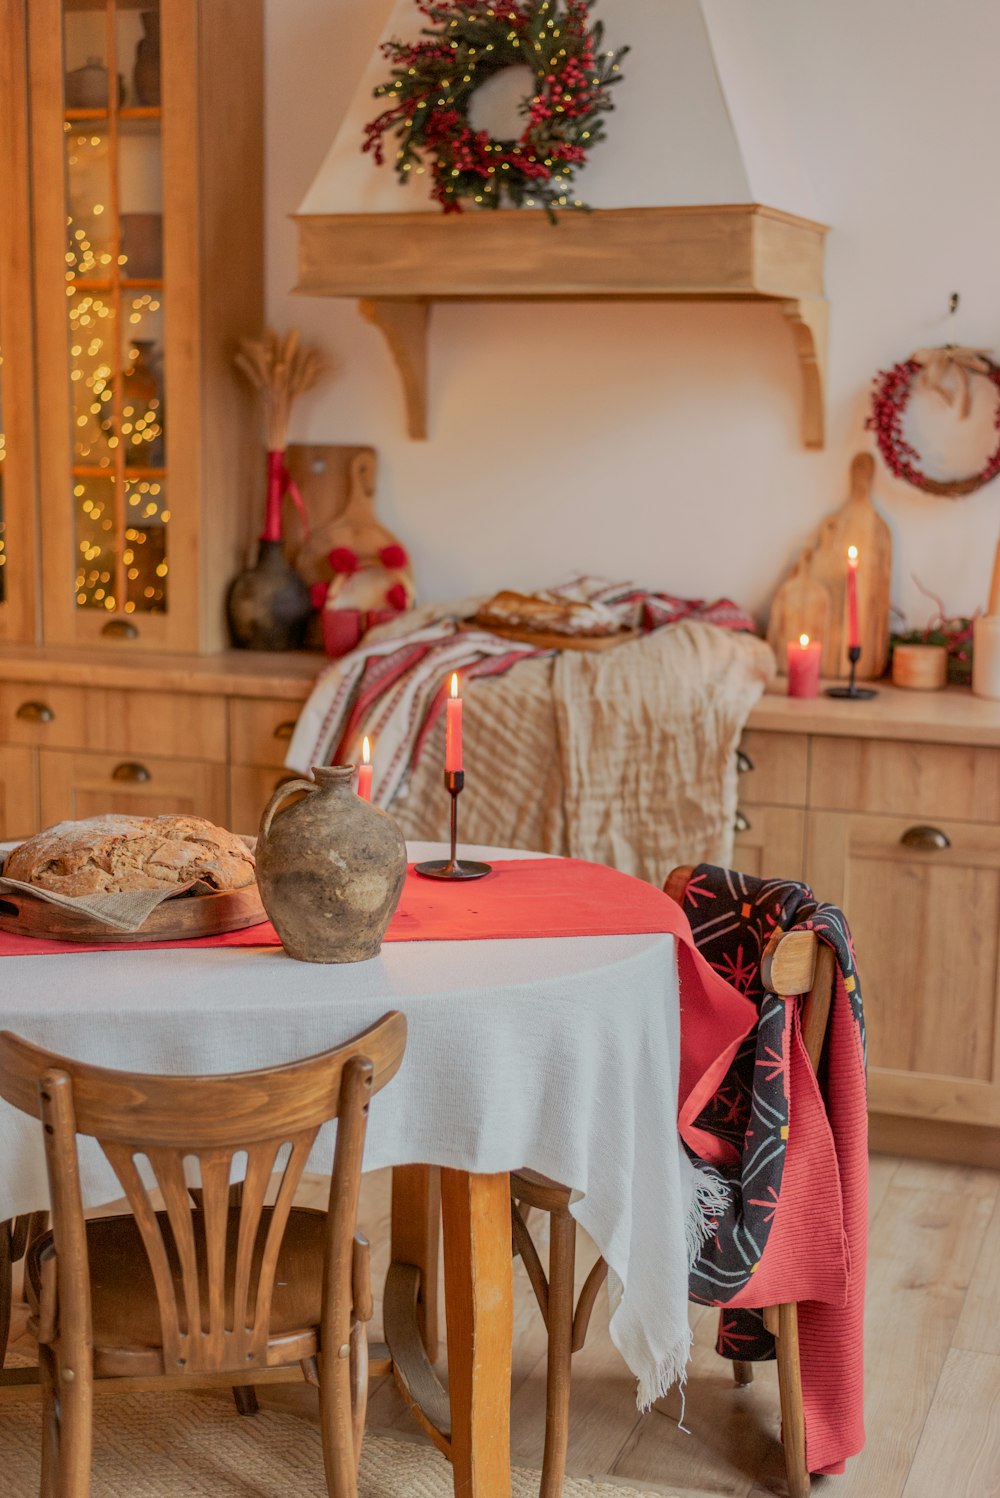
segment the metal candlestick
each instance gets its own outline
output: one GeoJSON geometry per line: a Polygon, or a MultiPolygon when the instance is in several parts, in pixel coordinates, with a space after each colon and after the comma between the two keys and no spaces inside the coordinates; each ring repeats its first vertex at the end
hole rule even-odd
{"type": "Polygon", "coordinates": [[[438,860],[415,864],[415,872],[425,877],[443,880],[467,880],[481,878],[492,871],[492,866],[486,863],[474,861],[459,861],[457,854],[457,818],[458,798],[464,786],[464,771],[444,771],[445,786],[451,796],[451,836],[450,859],[438,860]]]}
{"type": "Polygon", "coordinates": [[[836,699],[865,700],[871,699],[878,695],[876,689],[857,687],[856,682],[856,669],[861,653],[861,647],[856,645],[848,648],[848,655],[850,663],[850,674],[847,686],[832,687],[826,689],[826,695],[836,699]]]}

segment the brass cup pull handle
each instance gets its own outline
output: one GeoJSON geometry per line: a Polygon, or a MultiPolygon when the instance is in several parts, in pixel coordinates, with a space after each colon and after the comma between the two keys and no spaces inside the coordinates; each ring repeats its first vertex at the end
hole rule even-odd
{"type": "Polygon", "coordinates": [[[273,737],[278,740],[286,741],[291,739],[296,725],[293,719],[279,723],[273,731],[273,737]]]}
{"type": "Polygon", "coordinates": [[[137,639],[139,635],[139,630],[134,624],[126,620],[110,620],[102,626],[101,633],[103,637],[130,640],[137,639]]]}
{"type": "Polygon", "coordinates": [[[151,772],[143,764],[136,762],[122,762],[113,769],[111,779],[119,782],[144,783],[151,781],[152,777],[151,772]]]}
{"type": "Polygon", "coordinates": [[[56,716],[54,712],[46,703],[32,700],[20,704],[16,711],[16,717],[21,720],[30,722],[47,723],[52,722],[56,716]]]}
{"type": "Polygon", "coordinates": [[[742,774],[752,771],[755,767],[751,757],[741,748],[736,750],[737,773],[742,774]]]}
{"type": "Polygon", "coordinates": [[[734,829],[737,834],[745,833],[750,830],[752,825],[750,821],[741,810],[737,810],[734,822],[734,829]]]}
{"type": "Polygon", "coordinates": [[[951,846],[951,839],[941,830],[929,825],[918,825],[908,829],[901,835],[900,842],[903,846],[928,851],[945,850],[951,846]]]}

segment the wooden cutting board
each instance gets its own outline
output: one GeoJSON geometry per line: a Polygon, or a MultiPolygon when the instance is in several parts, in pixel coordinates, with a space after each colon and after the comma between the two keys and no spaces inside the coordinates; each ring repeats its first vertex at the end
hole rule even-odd
{"type": "Polygon", "coordinates": [[[811,549],[806,549],[787,580],[779,587],[772,602],[768,625],[767,638],[776,656],[779,675],[787,674],[787,644],[805,634],[824,645],[821,669],[825,675],[834,675],[834,671],[826,667],[826,644],[830,636],[831,598],[826,586],[813,578],[808,570],[813,556],[811,549]]]}
{"type": "Polygon", "coordinates": [[[120,931],[103,924],[86,913],[79,913],[17,891],[5,890],[0,895],[0,930],[24,936],[60,941],[101,944],[180,940],[188,940],[246,928],[266,921],[267,917],[262,905],[257,884],[253,883],[241,889],[169,899],[154,908],[141,927],[133,932],[120,931]]]}
{"type": "Polygon", "coordinates": [[[874,507],[871,496],[875,462],[869,453],[860,453],[851,464],[849,496],[845,504],[822,521],[817,542],[803,552],[790,579],[777,591],[767,634],[778,657],[779,670],[785,670],[785,643],[803,631],[822,641],[822,675],[841,678],[848,675],[846,582],[848,546],[855,545],[859,551],[858,606],[861,655],[856,672],[859,680],[882,677],[888,663],[891,574],[891,536],[887,525],[874,507]],[[829,611],[828,620],[815,632],[805,626],[783,633],[795,620],[795,600],[805,600],[807,609],[823,612],[818,586],[826,593],[829,611]]]}

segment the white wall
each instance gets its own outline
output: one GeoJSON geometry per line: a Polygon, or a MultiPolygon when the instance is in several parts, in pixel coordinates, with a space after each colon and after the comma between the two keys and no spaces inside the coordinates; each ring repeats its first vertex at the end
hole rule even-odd
{"type": "MultiPolygon", "coordinates": [[[[835,5],[786,0],[708,0],[706,7],[726,67],[740,54],[735,24],[754,27],[755,55],[765,57],[773,80],[761,133],[783,119],[808,173],[818,215],[830,225],[827,284],[832,317],[827,449],[808,453],[798,439],[800,384],[790,333],[776,312],[737,305],[454,305],[434,308],[431,341],[431,441],[407,441],[399,380],[379,334],[361,321],[352,303],[290,296],[296,273],[294,214],[324,158],[391,7],[391,0],[268,0],[268,314],[280,329],[295,323],[330,353],[335,375],[298,408],[295,440],[372,443],[381,456],[380,510],[411,547],[424,597],[442,597],[503,586],[540,586],[577,567],[693,595],[729,594],[761,613],[784,570],[822,515],[845,498],[849,456],[871,440],[862,429],[871,375],[923,344],[954,340],[1000,347],[1000,203],[993,164],[1000,10],[993,0],[841,0],[835,5]],[[963,300],[953,327],[947,326],[947,296],[957,289],[963,300]]],[[[915,625],[933,610],[910,580],[914,573],[955,612],[973,610],[985,597],[998,525],[999,479],[964,501],[932,500],[891,479],[879,462],[876,497],[894,532],[895,599],[915,625]]],[[[609,43],[640,38],[614,34],[615,0],[603,0],[609,43]]],[[[696,151],[698,142],[664,140],[664,151],[696,151]]],[[[615,150],[613,115],[602,152],[615,150]]]]}

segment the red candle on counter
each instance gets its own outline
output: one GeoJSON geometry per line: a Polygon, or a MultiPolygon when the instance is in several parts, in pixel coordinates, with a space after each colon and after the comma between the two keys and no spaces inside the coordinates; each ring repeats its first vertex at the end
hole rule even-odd
{"type": "Polygon", "coordinates": [[[369,737],[365,736],[363,740],[362,755],[362,762],[358,769],[358,780],[357,793],[360,798],[366,801],[371,801],[373,770],[369,737]]]}
{"type": "Polygon", "coordinates": [[[861,647],[858,618],[857,573],[859,562],[858,548],[852,545],[848,547],[847,558],[847,587],[846,591],[848,620],[848,648],[861,647]]]}
{"type": "Polygon", "coordinates": [[[797,642],[789,640],[787,647],[788,695],[792,697],[813,698],[818,696],[822,647],[820,642],[812,641],[807,634],[802,634],[797,642]]]}
{"type": "Polygon", "coordinates": [[[453,673],[451,678],[450,693],[447,703],[445,767],[446,773],[461,772],[463,767],[462,720],[462,700],[458,693],[458,673],[453,673]]]}

